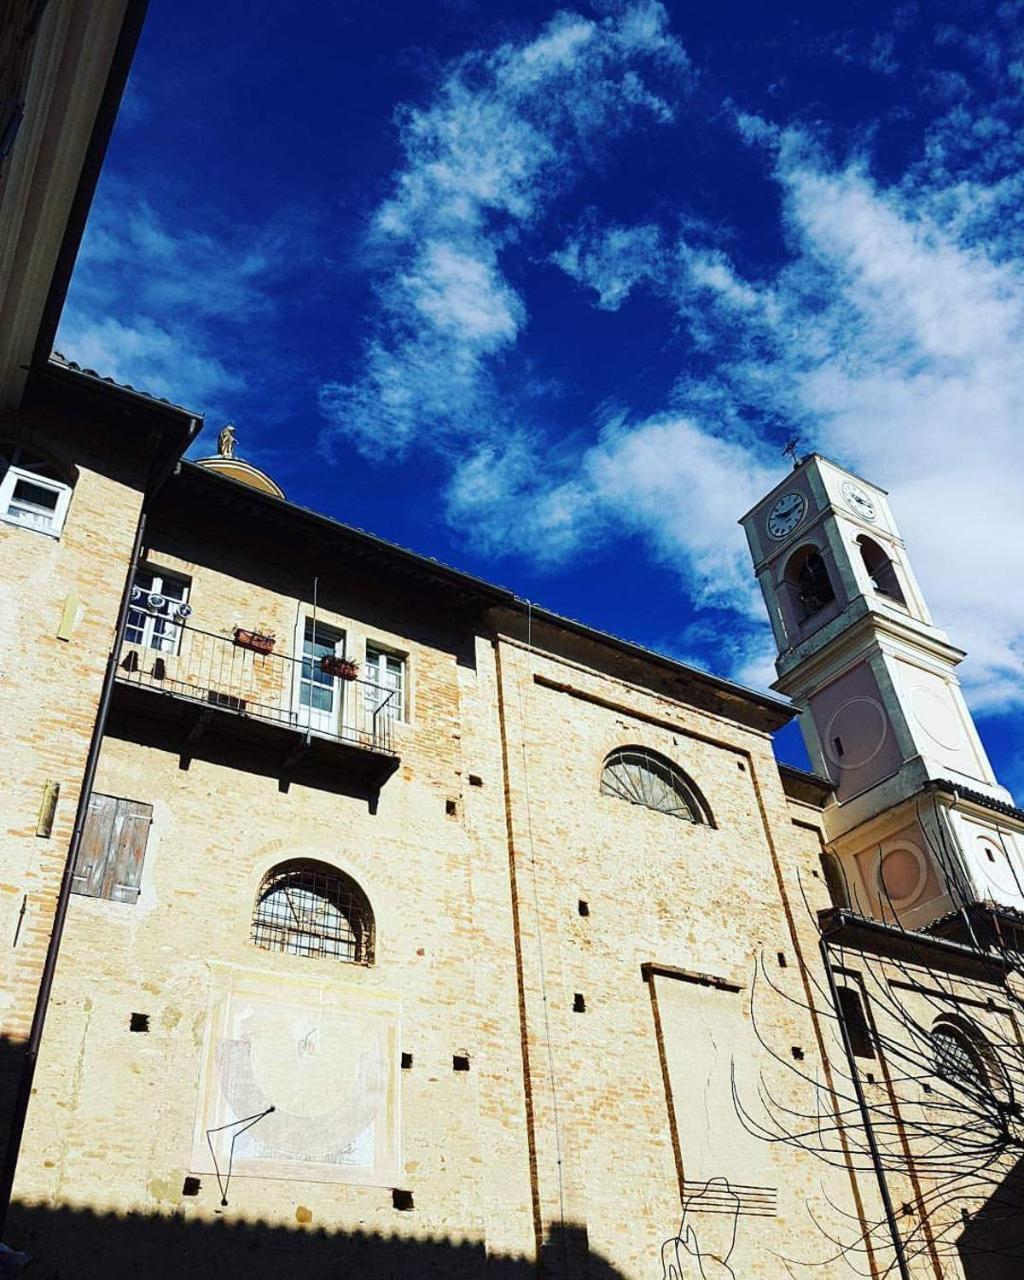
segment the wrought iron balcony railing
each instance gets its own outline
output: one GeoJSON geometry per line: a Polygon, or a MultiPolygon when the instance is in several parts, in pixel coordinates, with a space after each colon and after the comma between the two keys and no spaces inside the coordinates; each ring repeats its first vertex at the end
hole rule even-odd
{"type": "Polygon", "coordinates": [[[202,708],[262,722],[383,753],[393,754],[393,725],[400,712],[398,691],[356,678],[347,678],[334,672],[345,670],[346,664],[336,659],[298,658],[278,652],[262,652],[236,640],[181,623],[157,640],[167,648],[159,649],[126,642],[122,648],[117,676],[119,683],[152,690],[192,703],[202,708]]]}

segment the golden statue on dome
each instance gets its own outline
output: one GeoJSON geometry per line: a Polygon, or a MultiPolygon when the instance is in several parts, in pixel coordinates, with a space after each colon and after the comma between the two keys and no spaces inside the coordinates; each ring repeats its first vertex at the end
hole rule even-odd
{"type": "Polygon", "coordinates": [[[233,480],[279,498],[284,498],[283,491],[271,477],[257,467],[241,458],[237,452],[236,426],[232,423],[227,423],[220,430],[217,437],[217,452],[209,457],[197,459],[198,465],[212,471],[217,472],[233,480]]]}
{"type": "Polygon", "coordinates": [[[231,459],[236,458],[236,429],[233,423],[228,423],[221,430],[218,437],[218,455],[224,458],[231,459]]]}

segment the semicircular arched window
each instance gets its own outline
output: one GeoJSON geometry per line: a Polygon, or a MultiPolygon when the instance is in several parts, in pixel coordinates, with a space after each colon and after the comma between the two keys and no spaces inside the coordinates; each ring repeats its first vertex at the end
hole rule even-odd
{"type": "Polygon", "coordinates": [[[374,916],[367,897],[353,879],[335,868],[319,862],[297,860],[281,864],[267,873],[260,887],[251,923],[251,940],[257,947],[296,955],[329,958],[351,963],[370,965],[374,959],[374,916]]]}
{"type": "Polygon", "coordinates": [[[640,747],[625,747],[612,752],[604,763],[601,782],[601,792],[694,823],[708,823],[709,817],[693,785],[672,761],[656,753],[640,747]]]}
{"type": "Polygon", "coordinates": [[[950,1017],[942,1016],[935,1024],[930,1035],[935,1075],[944,1081],[964,1090],[992,1094],[1004,1084],[1001,1067],[992,1048],[978,1030],[950,1017]]]}
{"type": "Polygon", "coordinates": [[[800,549],[792,555],[786,566],[784,578],[795,594],[799,622],[804,622],[819,612],[836,599],[829,571],[817,547],[810,545],[800,549]]]}
{"type": "Polygon", "coordinates": [[[865,535],[860,535],[857,540],[862,560],[876,592],[906,607],[906,600],[892,560],[878,543],[865,535]]]}

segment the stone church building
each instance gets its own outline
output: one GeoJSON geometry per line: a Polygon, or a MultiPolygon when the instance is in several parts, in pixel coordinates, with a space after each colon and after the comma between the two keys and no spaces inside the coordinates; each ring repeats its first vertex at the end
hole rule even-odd
{"type": "MultiPolygon", "coordinates": [[[[742,519],[778,646],[778,696],[753,691],[545,610],[505,590],[290,502],[272,478],[243,459],[229,427],[213,457],[183,460],[202,425],[195,415],[50,354],[57,286],[24,279],[19,306],[38,323],[0,331],[5,376],[0,422],[0,593],[5,799],[0,836],[0,1105],[7,1130],[4,1239],[43,1277],[259,1276],[754,1277],[845,1274],[993,1278],[1019,1274],[1024,1205],[1014,1212],[1020,1081],[1019,941],[1024,815],[994,776],[954,675],[962,654],[932,622],[885,491],[817,454],[804,458],[742,519]],[[998,1131],[983,1177],[958,1147],[958,1185],[934,1159],[948,1090],[972,1111],[964,1132],[998,1131]],[[798,715],[815,772],[778,764],[772,735],[798,715]]],[[[100,123],[138,6],[126,4],[103,66],[79,90],[100,123]]],[[[56,214],[50,267],[67,258],[83,199],[68,199],[56,214]]],[[[11,175],[37,197],[55,191],[41,165],[11,175]]],[[[40,130],[39,157],[68,139],[40,130]]],[[[102,128],[76,160],[87,171],[102,128]]]]}

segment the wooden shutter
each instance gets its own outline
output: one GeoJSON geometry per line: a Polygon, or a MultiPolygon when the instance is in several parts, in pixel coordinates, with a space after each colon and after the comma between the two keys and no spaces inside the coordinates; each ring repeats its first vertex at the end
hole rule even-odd
{"type": "Polygon", "coordinates": [[[116,798],[93,793],[90,797],[88,809],[72,882],[72,891],[89,896],[102,896],[102,886],[108,853],[112,840],[117,803],[116,798]]]}
{"type": "Polygon", "coordinates": [[[91,796],[72,885],[73,892],[129,903],[137,902],[148,835],[152,817],[152,806],[146,803],[95,794],[91,796]]]}

